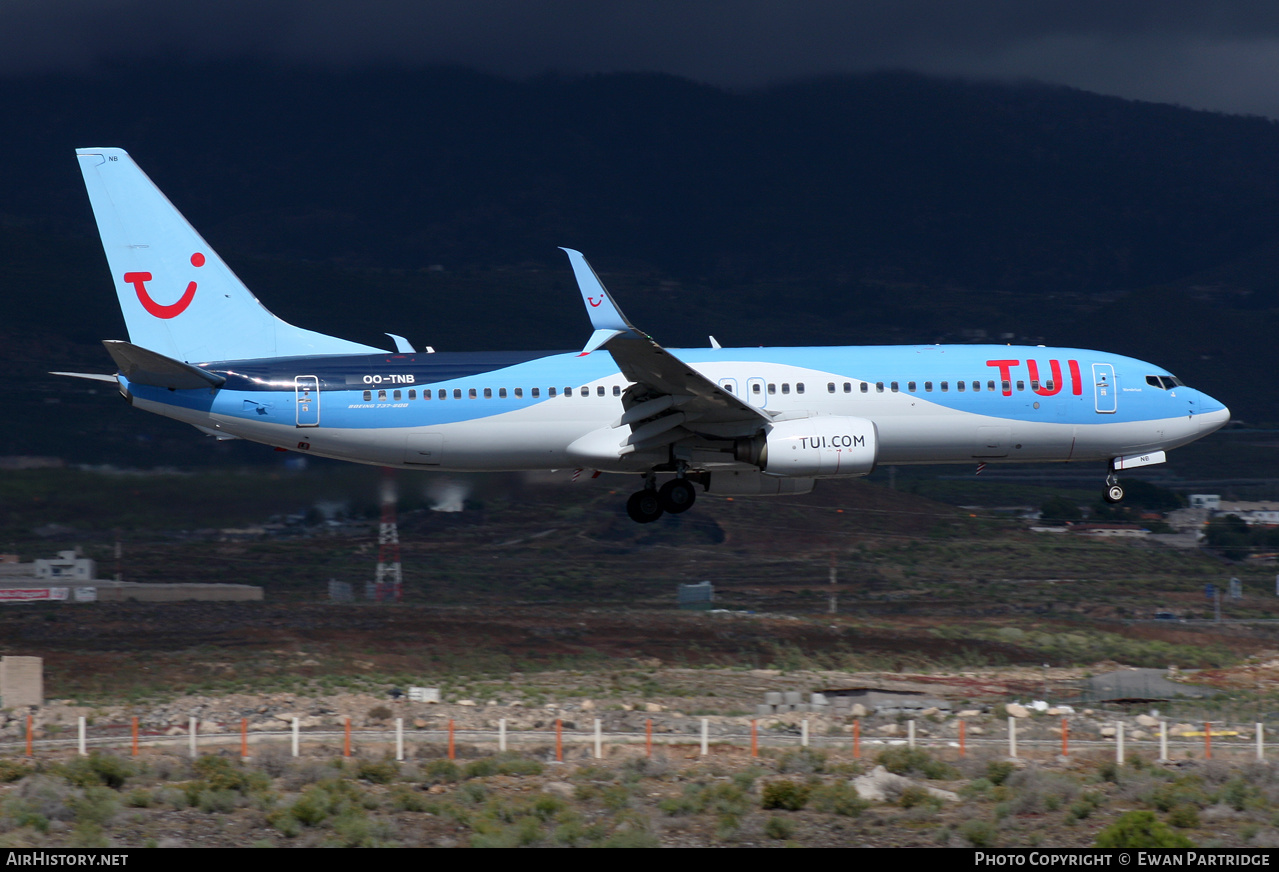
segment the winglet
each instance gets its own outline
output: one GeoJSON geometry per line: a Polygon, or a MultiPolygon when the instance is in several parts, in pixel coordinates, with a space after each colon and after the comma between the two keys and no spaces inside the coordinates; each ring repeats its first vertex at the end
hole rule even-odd
{"type": "Polygon", "coordinates": [[[560,248],[567,254],[594,330],[593,334],[581,353],[585,355],[599,348],[616,336],[631,332],[638,333],[626,318],[600,280],[598,276],[580,252],[567,248],[560,248]]]}
{"type": "Polygon", "coordinates": [[[403,337],[395,334],[385,333],[385,335],[391,338],[395,345],[397,353],[406,354],[414,353],[414,350],[410,343],[403,337]]]}

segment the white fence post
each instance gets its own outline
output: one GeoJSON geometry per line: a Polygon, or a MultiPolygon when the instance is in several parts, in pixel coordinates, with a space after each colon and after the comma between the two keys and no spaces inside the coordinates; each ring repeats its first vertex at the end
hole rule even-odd
{"type": "Polygon", "coordinates": [[[709,751],[708,746],[708,718],[701,718],[701,756],[707,756],[709,751]]]}
{"type": "Polygon", "coordinates": [[[914,719],[907,721],[908,733],[908,747],[912,749],[916,748],[916,723],[914,719]]]}
{"type": "Polygon", "coordinates": [[[292,719],[292,756],[297,759],[300,750],[299,746],[300,742],[299,729],[300,725],[297,716],[292,719]]]}
{"type": "Polygon", "coordinates": [[[809,744],[809,723],[807,719],[802,719],[802,730],[801,741],[802,747],[808,748],[809,744]]]}
{"type": "Polygon", "coordinates": [[[601,720],[597,718],[594,721],[594,750],[596,759],[602,759],[602,729],[601,720]]]}
{"type": "Polygon", "coordinates": [[[1159,762],[1166,762],[1169,760],[1168,753],[1168,745],[1167,724],[1167,720],[1161,720],[1160,725],[1160,753],[1159,762]]]}
{"type": "Polygon", "coordinates": [[[191,758],[194,759],[198,756],[197,719],[194,717],[189,717],[189,750],[191,758]]]}
{"type": "Polygon", "coordinates": [[[1120,721],[1117,725],[1116,738],[1116,761],[1119,765],[1124,763],[1124,724],[1120,721]]]}
{"type": "Polygon", "coordinates": [[[499,719],[499,751],[504,753],[507,749],[506,722],[506,718],[499,719]]]}
{"type": "Polygon", "coordinates": [[[1010,716],[1008,719],[1008,730],[1009,752],[1009,756],[1013,758],[1017,758],[1016,737],[1016,719],[1010,716]]]}
{"type": "Polygon", "coordinates": [[[86,743],[86,717],[81,715],[78,719],[78,751],[80,756],[87,756],[86,743]]]}
{"type": "Polygon", "coordinates": [[[396,718],[396,760],[402,762],[404,758],[403,731],[403,718],[396,718]]]}
{"type": "Polygon", "coordinates": [[[1256,753],[1256,758],[1258,762],[1264,761],[1264,741],[1263,734],[1264,729],[1262,722],[1256,722],[1255,727],[1256,753]]]}

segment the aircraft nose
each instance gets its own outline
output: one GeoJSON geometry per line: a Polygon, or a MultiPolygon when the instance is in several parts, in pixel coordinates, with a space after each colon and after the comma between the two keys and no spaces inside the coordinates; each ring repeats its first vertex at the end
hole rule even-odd
{"type": "Polygon", "coordinates": [[[1197,417],[1200,435],[1206,435],[1219,429],[1227,423],[1230,419],[1230,410],[1223,406],[1213,411],[1201,413],[1197,417]]]}

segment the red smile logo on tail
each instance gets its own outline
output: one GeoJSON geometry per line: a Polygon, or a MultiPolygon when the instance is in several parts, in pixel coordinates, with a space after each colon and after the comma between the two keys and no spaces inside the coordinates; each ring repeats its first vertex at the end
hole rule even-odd
{"type": "MultiPolygon", "coordinates": [[[[140,302],[149,314],[159,319],[170,319],[179,315],[189,307],[196,293],[197,285],[196,281],[191,281],[178,301],[169,305],[162,305],[155,302],[148,293],[144,283],[152,280],[153,276],[148,272],[131,272],[124,274],[123,278],[125,282],[133,285],[140,302]]],[[[190,257],[191,264],[197,268],[203,266],[207,260],[202,253],[196,252],[190,257]]]]}

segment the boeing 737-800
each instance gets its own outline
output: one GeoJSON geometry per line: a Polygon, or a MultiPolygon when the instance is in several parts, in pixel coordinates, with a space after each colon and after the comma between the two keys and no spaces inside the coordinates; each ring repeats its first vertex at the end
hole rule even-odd
{"type": "Polygon", "coordinates": [[[1115,471],[1165,461],[1165,452],[1213,432],[1230,419],[1227,407],[1152,364],[1103,352],[1069,348],[962,345],[736,348],[666,349],[631,324],[580,252],[565,249],[594,331],[581,352],[418,352],[392,333],[396,351],[390,352],[292,326],[268,312],[122,149],[86,148],[76,151],[130,338],[103,343],[119,368],[115,375],[71,374],[111,381],[135,407],[185,422],[219,438],[241,438],[302,453],[375,465],[444,471],[544,470],[573,467],[642,476],[643,486],[627,500],[628,515],[642,523],[691,507],[698,484],[708,492],[758,496],[807,493],[817,479],[866,476],[879,464],[1096,461],[1107,464],[1107,500],[1122,499],[1115,471]]]}

